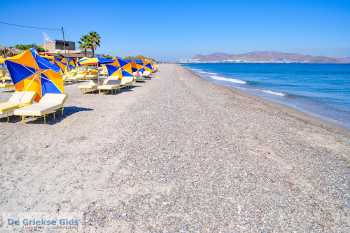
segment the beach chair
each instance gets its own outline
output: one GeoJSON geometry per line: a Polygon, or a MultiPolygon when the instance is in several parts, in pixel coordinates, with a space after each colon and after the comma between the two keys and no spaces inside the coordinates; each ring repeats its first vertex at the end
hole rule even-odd
{"type": "Polygon", "coordinates": [[[146,70],[146,72],[145,70],[142,74],[142,76],[147,78],[151,78],[151,72],[146,70]]]}
{"type": "Polygon", "coordinates": [[[128,88],[134,85],[134,77],[132,76],[123,76],[121,80],[121,87],[126,87],[128,88]]]}
{"type": "Polygon", "coordinates": [[[85,94],[97,91],[97,89],[98,85],[93,81],[88,81],[90,82],[83,83],[83,84],[78,86],[78,87],[82,93],[83,94],[85,94]]]}
{"type": "Polygon", "coordinates": [[[121,81],[117,79],[113,78],[115,77],[111,78],[110,77],[105,80],[104,80],[103,84],[98,86],[97,88],[99,91],[99,93],[106,92],[112,92],[113,94],[121,88],[121,81]]]}
{"type": "Polygon", "coordinates": [[[43,96],[38,103],[35,103],[31,105],[17,109],[14,111],[14,115],[19,116],[22,118],[22,122],[25,122],[25,119],[28,117],[35,119],[42,117],[43,117],[44,121],[45,124],[47,115],[52,114],[53,114],[54,118],[55,118],[55,113],[61,109],[62,117],[64,113],[64,104],[67,98],[67,94],[51,94],[51,93],[43,96]]]}
{"type": "Polygon", "coordinates": [[[77,72],[75,71],[70,71],[63,75],[64,82],[67,83],[73,83],[78,81],[79,80],[79,76],[77,76],[77,72]]]}
{"type": "Polygon", "coordinates": [[[14,111],[19,108],[29,105],[33,102],[35,96],[35,92],[25,91],[21,92],[14,92],[8,101],[3,103],[0,103],[0,118],[4,118],[7,117],[7,121],[9,121],[9,117],[13,115],[14,115],[14,111]]]}

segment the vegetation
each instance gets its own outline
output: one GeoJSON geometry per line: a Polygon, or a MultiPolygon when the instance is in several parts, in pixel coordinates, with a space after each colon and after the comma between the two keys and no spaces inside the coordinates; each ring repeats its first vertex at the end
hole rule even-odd
{"type": "Polygon", "coordinates": [[[86,35],[83,35],[80,40],[79,43],[79,47],[85,52],[85,56],[87,55],[87,51],[88,49],[91,50],[93,58],[95,55],[95,49],[96,51],[97,47],[100,47],[101,39],[100,35],[96,32],[91,32],[86,35]]]}
{"type": "Polygon", "coordinates": [[[145,56],[141,55],[136,55],[138,56],[128,56],[123,58],[126,60],[138,60],[145,59],[150,60],[154,62],[156,62],[156,60],[150,57],[145,56]]]}
{"type": "Polygon", "coordinates": [[[102,54],[101,56],[105,58],[109,58],[112,59],[113,57],[113,56],[106,54],[102,54]]]}
{"type": "Polygon", "coordinates": [[[17,44],[16,46],[15,44],[15,48],[24,51],[22,50],[26,50],[31,48],[35,48],[38,52],[45,52],[45,49],[41,46],[34,44],[17,44]]]}
{"type": "Polygon", "coordinates": [[[5,57],[9,57],[14,56],[20,53],[20,51],[18,49],[10,47],[4,47],[0,46],[0,56],[5,57]]]}
{"type": "Polygon", "coordinates": [[[32,48],[34,48],[39,52],[45,52],[45,49],[42,47],[38,45],[34,44],[18,44],[13,47],[11,45],[10,47],[0,46],[0,56],[5,57],[9,57],[14,56],[24,51],[25,50],[32,48]]]}
{"type": "Polygon", "coordinates": [[[89,42],[90,44],[89,39],[87,35],[83,35],[80,39],[79,43],[78,41],[80,49],[84,50],[85,58],[87,55],[87,51],[90,47],[89,42]]]}

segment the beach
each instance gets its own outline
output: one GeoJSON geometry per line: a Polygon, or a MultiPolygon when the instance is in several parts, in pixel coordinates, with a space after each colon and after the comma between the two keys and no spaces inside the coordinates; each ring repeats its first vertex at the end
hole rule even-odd
{"type": "MultiPolygon", "coordinates": [[[[82,95],[76,85],[65,86],[68,97],[64,118],[51,119],[47,125],[40,121],[24,124],[17,122],[0,122],[0,185],[0,209],[4,212],[79,212],[85,217],[85,232],[282,232],[350,232],[350,132],[295,110],[228,88],[219,86],[202,79],[179,65],[161,63],[157,77],[115,95],[82,95]]],[[[5,101],[11,93],[0,92],[0,101],[5,101]]]]}

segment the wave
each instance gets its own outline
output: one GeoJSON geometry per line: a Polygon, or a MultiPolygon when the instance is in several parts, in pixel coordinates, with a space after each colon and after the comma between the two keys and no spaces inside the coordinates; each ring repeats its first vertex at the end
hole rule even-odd
{"type": "Polygon", "coordinates": [[[246,84],[247,82],[242,80],[230,78],[226,78],[221,76],[213,75],[209,77],[216,80],[230,82],[238,84],[246,84]]]}
{"type": "Polygon", "coordinates": [[[203,70],[199,69],[191,68],[192,71],[199,72],[203,72],[203,70]]]}
{"type": "Polygon", "coordinates": [[[216,73],[210,72],[200,71],[199,73],[207,75],[218,75],[216,73]]]}
{"type": "Polygon", "coordinates": [[[268,90],[260,90],[263,92],[267,94],[269,94],[283,97],[287,95],[286,94],[281,92],[279,92],[268,90]]]}
{"type": "Polygon", "coordinates": [[[211,72],[207,72],[200,69],[191,68],[192,71],[202,74],[209,75],[216,75],[216,73],[211,72]]]}

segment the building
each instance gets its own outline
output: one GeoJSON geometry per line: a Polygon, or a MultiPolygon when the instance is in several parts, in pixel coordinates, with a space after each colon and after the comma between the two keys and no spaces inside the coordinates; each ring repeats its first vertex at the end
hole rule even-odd
{"type": "Polygon", "coordinates": [[[62,51],[63,53],[66,49],[68,51],[75,50],[76,50],[75,42],[71,41],[55,40],[46,40],[44,44],[44,49],[51,52],[62,51]]]}
{"type": "Polygon", "coordinates": [[[85,52],[77,49],[74,41],[52,40],[46,39],[43,46],[46,51],[45,54],[50,55],[62,55],[66,57],[72,57],[81,58],[87,56],[91,56],[91,52],[89,50],[85,55],[85,52]]]}

